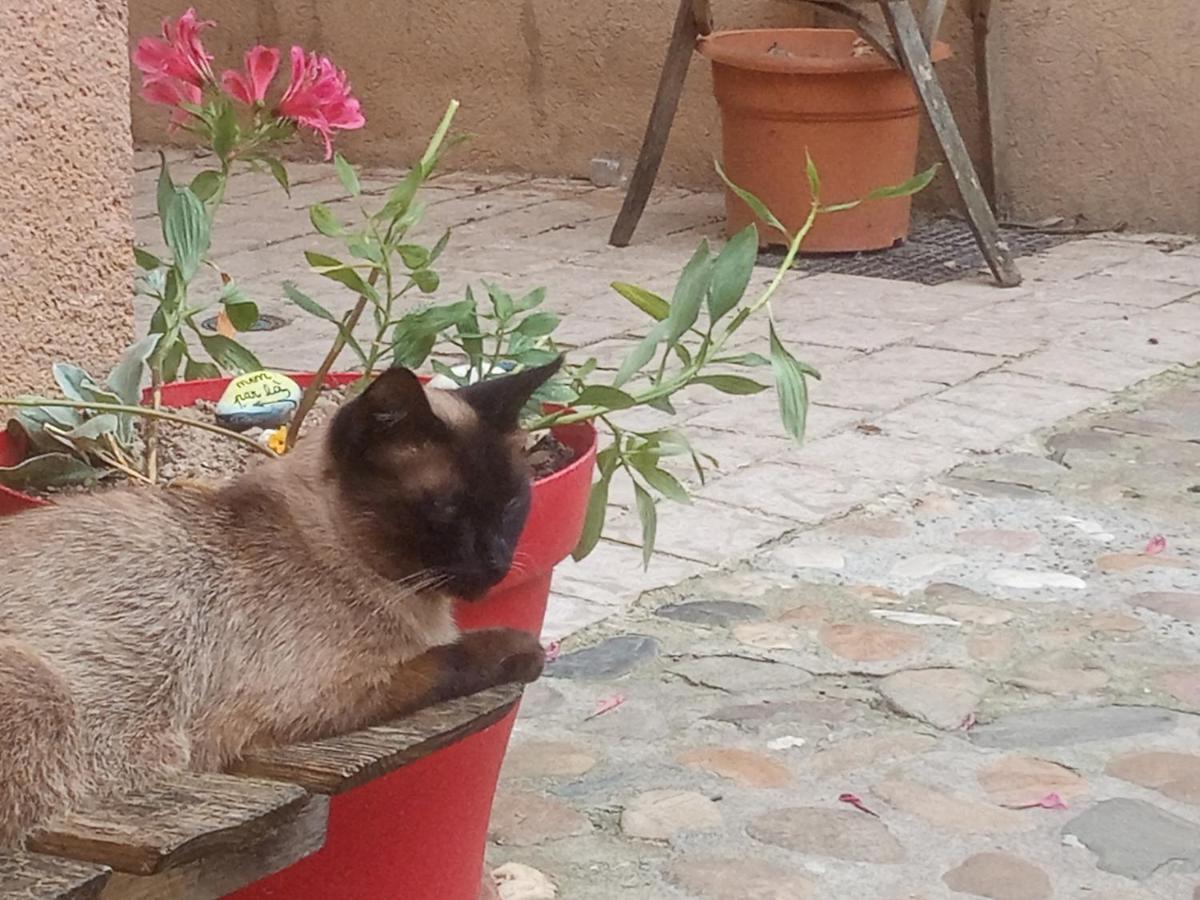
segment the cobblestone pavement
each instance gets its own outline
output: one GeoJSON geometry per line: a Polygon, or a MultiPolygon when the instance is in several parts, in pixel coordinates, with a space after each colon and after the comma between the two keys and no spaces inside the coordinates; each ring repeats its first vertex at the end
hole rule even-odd
{"type": "MultiPolygon", "coordinates": [[[[788,276],[775,307],[781,332],[800,357],[822,369],[804,447],[784,440],[771,397],[693,396],[677,404],[679,421],[723,465],[690,505],[660,509],[658,556],[643,573],[627,494],[595,554],[557,569],[546,637],[565,638],[562,656],[527,694],[493,818],[491,860],[506,900],[635,898],[918,900],[974,896],[1005,900],[1200,900],[1200,537],[1200,242],[1167,236],[1103,235],[1069,243],[1021,263],[1026,285],[1005,292],[976,277],[936,287],[838,275],[788,276]]],[[[619,251],[604,243],[621,195],[580,183],[453,173],[431,186],[428,234],[455,227],[441,281],[448,292],[485,277],[515,288],[545,285],[566,343],[612,367],[630,347],[641,316],[607,287],[615,279],[666,291],[701,237],[718,237],[722,210],[717,195],[659,190],[631,247],[619,251]]],[[[304,270],[302,250],[332,248],[311,230],[304,206],[320,199],[347,217],[356,205],[324,166],[295,165],[290,202],[262,175],[237,176],[218,228],[215,256],[284,327],[247,340],[269,366],[313,368],[332,335],[281,299],[280,282],[289,277],[336,312],[352,299],[304,270]]],[[[155,247],[153,154],[138,153],[137,236],[155,247]]],[[[363,178],[368,194],[381,195],[397,176],[379,171],[363,178]]],[[[172,151],[178,177],[203,165],[172,151]]]]}
{"type": "MultiPolygon", "coordinates": [[[[1019,290],[1000,290],[980,277],[931,288],[913,284],[839,275],[789,276],[774,305],[781,333],[799,357],[821,369],[825,379],[813,387],[807,444],[796,448],[781,432],[773,394],[734,398],[700,389],[677,403],[678,417],[699,446],[721,461],[721,470],[701,488],[687,470],[679,475],[696,490],[694,507],[666,505],[659,512],[658,554],[649,572],[642,572],[631,489],[615,486],[610,499],[620,506],[592,558],[559,566],[545,634],[559,638],[626,608],[640,594],[747,557],[760,546],[1007,444],[1167,368],[1200,360],[1200,243],[1170,237],[1114,235],[1069,243],[1020,264],[1028,280],[1019,290]]],[[[719,238],[722,214],[719,195],[657,189],[631,247],[617,250],[605,242],[622,195],[581,182],[456,173],[435,179],[427,191],[426,235],[454,228],[441,276],[445,293],[489,277],[513,288],[548,287],[548,305],[566,318],[558,333],[567,345],[613,368],[634,343],[629,329],[644,327],[642,315],[609,288],[616,279],[667,292],[701,237],[719,238]]],[[[348,197],[328,165],[293,164],[290,200],[265,173],[235,176],[215,230],[214,258],[270,313],[284,318],[286,327],[245,338],[269,366],[315,368],[333,338],[328,323],[309,317],[282,299],[281,282],[290,278],[336,313],[353,305],[349,292],[306,270],[304,249],[336,250],[337,243],[314,232],[305,209],[320,200],[347,221],[364,201],[348,197]]],[[[135,223],[138,239],[154,249],[162,244],[154,214],[158,154],[146,149],[136,154],[135,223]]],[[[377,171],[364,174],[365,203],[376,204],[401,173],[377,171]]],[[[168,152],[177,182],[206,167],[180,150],[168,152]]],[[[747,349],[762,349],[767,339],[762,327],[747,337],[747,349]]],[[[666,416],[642,410],[640,422],[667,424],[666,416]]],[[[207,274],[210,297],[215,297],[215,275],[207,274]]],[[[774,274],[762,268],[759,283],[774,274]]]]}
{"type": "Polygon", "coordinates": [[[509,895],[576,899],[638,898],[902,900],[985,896],[997,900],[1192,900],[1200,895],[1200,382],[1194,374],[1161,376],[1097,413],[1075,417],[1017,451],[983,457],[775,544],[744,565],[647,595],[635,607],[567,640],[545,679],[528,690],[493,817],[491,858],[509,895]]]}

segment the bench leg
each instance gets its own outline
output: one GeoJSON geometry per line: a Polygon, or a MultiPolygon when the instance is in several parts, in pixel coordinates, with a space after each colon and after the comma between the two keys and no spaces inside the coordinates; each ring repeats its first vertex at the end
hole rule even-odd
{"type": "Polygon", "coordinates": [[[893,37],[897,52],[905,68],[909,72],[941,146],[947,164],[954,178],[965,208],[968,221],[983,254],[997,282],[1002,286],[1011,287],[1021,284],[1021,278],[1008,247],[1000,240],[997,222],[985,196],[944,94],[935,75],[931,59],[909,0],[880,0],[880,4],[893,37]]]}
{"type": "Polygon", "coordinates": [[[609,242],[612,246],[623,247],[628,245],[647,202],[661,162],[699,32],[696,16],[693,12],[693,0],[680,0],[679,6],[653,106],[637,162],[622,206],[610,235],[609,242]]]}

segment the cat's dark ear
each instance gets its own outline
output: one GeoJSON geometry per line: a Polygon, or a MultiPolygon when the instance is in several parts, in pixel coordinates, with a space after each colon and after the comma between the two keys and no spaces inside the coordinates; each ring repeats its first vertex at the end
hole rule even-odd
{"type": "Polygon", "coordinates": [[[470,404],[482,421],[501,431],[512,431],[518,427],[520,413],[533,394],[561,368],[564,359],[560,356],[548,364],[511,374],[484,380],[460,389],[459,396],[470,404]]]}
{"type": "Polygon", "coordinates": [[[356,398],[343,406],[332,423],[330,438],[334,451],[340,455],[358,455],[370,445],[382,441],[422,441],[443,439],[447,433],[447,426],[432,410],[423,386],[415,374],[408,369],[396,367],[385,370],[356,398]]]}

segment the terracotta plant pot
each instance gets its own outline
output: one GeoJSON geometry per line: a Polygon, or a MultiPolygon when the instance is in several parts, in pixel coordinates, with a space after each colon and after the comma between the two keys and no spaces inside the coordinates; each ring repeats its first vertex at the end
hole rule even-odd
{"type": "MultiPolygon", "coordinates": [[[[919,128],[918,101],[909,77],[861,44],[853,30],[798,28],[715,32],[700,39],[697,50],[712,61],[714,94],[721,109],[724,169],[732,182],[756,195],[791,232],[799,229],[809,214],[811,195],[805,167],[805,151],[812,156],[821,177],[821,200],[825,205],[859,199],[874,189],[903,183],[915,174],[919,128]]],[[[910,197],[873,201],[853,210],[820,216],[801,247],[803,252],[844,252],[888,248],[908,235],[911,201],[910,197]]],[[[749,207],[732,192],[726,191],[727,229],[731,235],[756,219],[749,207]]],[[[784,235],[758,221],[761,244],[786,244],[784,235]]],[[[933,53],[936,62],[951,55],[948,46],[938,42],[933,53]]]]}
{"type": "MultiPolygon", "coordinates": [[[[324,848],[290,867],[229,896],[240,898],[321,898],[331,900],[477,900],[482,876],[487,828],[502,761],[516,715],[515,710],[491,726],[382,777],[332,798],[324,848]]],[[[555,436],[575,452],[575,459],[563,469],[534,483],[530,515],[516,550],[523,565],[478,602],[459,604],[455,613],[464,630],[507,625],[540,634],[548,600],[552,570],[573,548],[582,530],[595,461],[596,433],[590,424],[580,423],[553,429],[555,436]]],[[[229,378],[169,384],[162,395],[166,406],[183,407],[201,400],[218,400],[229,378]]],[[[35,498],[0,487],[0,516],[46,504],[35,498]]],[[[23,449],[15,446],[10,435],[0,432],[0,465],[11,465],[23,458],[23,449]]],[[[346,384],[358,375],[341,373],[328,376],[330,384],[346,384]]],[[[304,387],[313,376],[292,375],[304,387]]]]}

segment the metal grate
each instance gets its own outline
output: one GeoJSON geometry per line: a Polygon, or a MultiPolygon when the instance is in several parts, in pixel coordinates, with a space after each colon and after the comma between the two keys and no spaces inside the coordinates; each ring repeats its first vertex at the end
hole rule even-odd
{"type": "MultiPolygon", "coordinates": [[[[941,218],[914,224],[907,241],[886,250],[840,254],[816,254],[797,258],[792,267],[814,273],[831,273],[872,277],[934,285],[946,283],[988,269],[966,221],[952,218],[941,218]]],[[[1001,236],[1017,257],[1030,255],[1078,238],[1079,235],[1035,231],[1027,228],[1001,227],[1001,236]]],[[[758,265],[777,269],[784,255],[782,249],[772,248],[759,254],[758,265]]]]}
{"type": "MultiPolygon", "coordinates": [[[[288,324],[287,320],[278,316],[264,313],[260,315],[248,330],[254,332],[276,330],[288,324]]],[[[217,317],[214,316],[201,321],[200,328],[205,331],[212,333],[217,333],[217,317]]]]}

